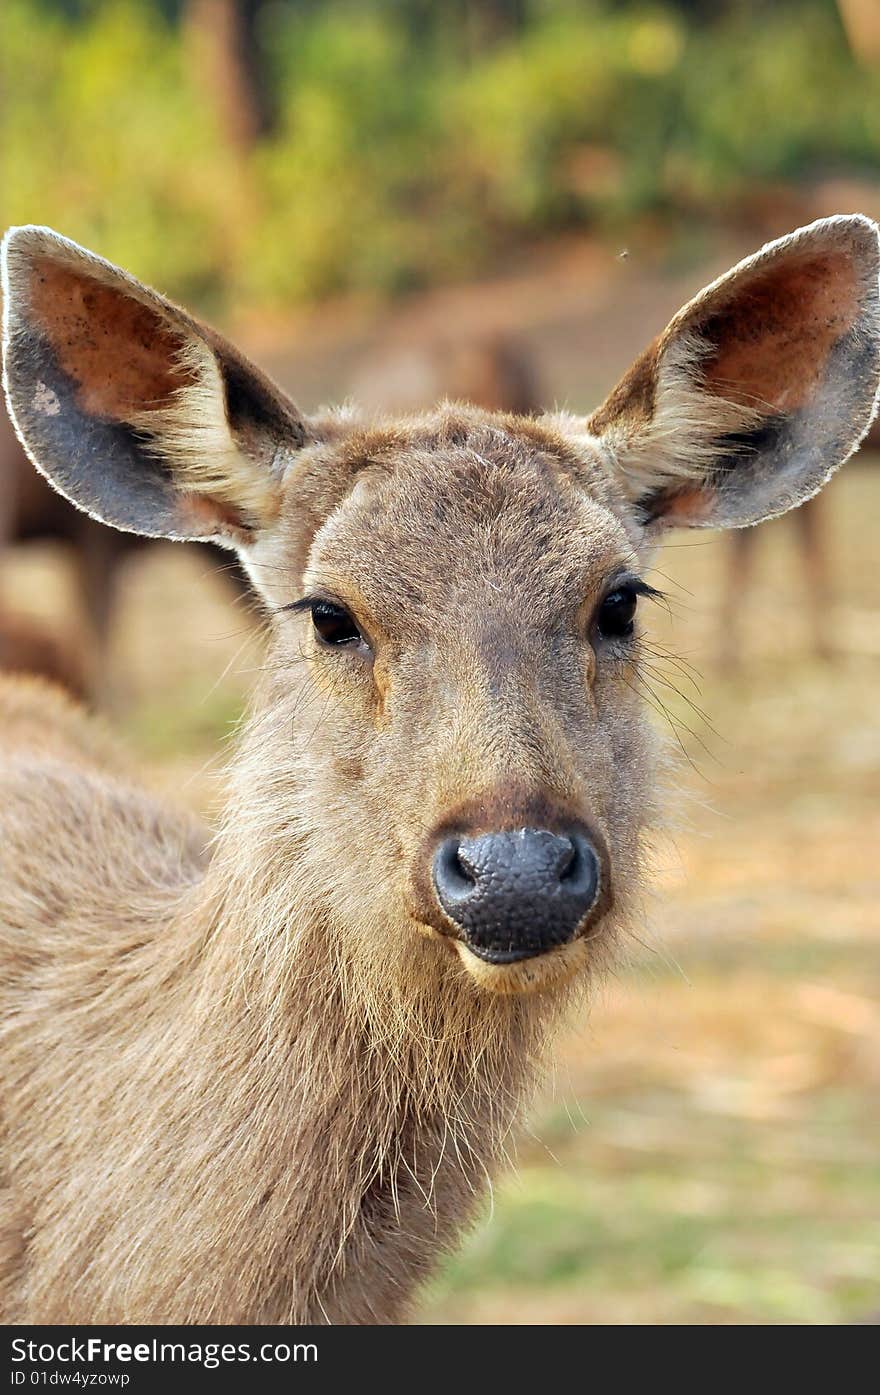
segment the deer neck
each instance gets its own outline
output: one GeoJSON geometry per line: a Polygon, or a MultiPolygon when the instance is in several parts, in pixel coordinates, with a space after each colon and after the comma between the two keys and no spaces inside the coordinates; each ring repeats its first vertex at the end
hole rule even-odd
{"type": "Polygon", "coordinates": [[[197,1311],[217,1322],[393,1321],[404,1314],[416,1288],[477,1209],[516,1113],[543,1027],[533,1001],[488,996],[466,984],[453,959],[420,942],[389,950],[424,957],[424,984],[416,989],[410,968],[406,995],[363,971],[343,925],[335,923],[309,877],[300,841],[282,816],[267,820],[241,794],[234,798],[204,882],[180,919],[198,953],[187,990],[187,1031],[180,1041],[176,1116],[200,1137],[181,1152],[204,1158],[204,1165],[179,1194],[181,1232],[221,1236],[207,1263],[178,1274],[172,1319],[197,1311]]]}

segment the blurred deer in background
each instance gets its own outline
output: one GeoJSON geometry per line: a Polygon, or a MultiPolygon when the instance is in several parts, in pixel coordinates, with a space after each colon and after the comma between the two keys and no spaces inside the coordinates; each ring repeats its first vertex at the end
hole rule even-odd
{"type": "Polygon", "coordinates": [[[352,397],[362,408],[386,413],[417,411],[444,399],[466,402],[490,411],[510,412],[521,415],[537,415],[544,410],[533,356],[515,335],[497,330],[462,331],[457,339],[439,338],[428,348],[394,347],[371,355],[368,365],[357,374],[351,386],[352,397]]]}
{"type": "MultiPolygon", "coordinates": [[[[832,636],[836,631],[833,624],[834,580],[831,552],[831,496],[820,494],[806,501],[792,516],[791,522],[796,529],[796,544],[808,599],[808,618],[813,652],[819,659],[830,660],[836,655],[832,636]]],[[[754,583],[755,567],[760,538],[758,529],[742,529],[727,537],[719,636],[719,661],[724,672],[735,673],[741,665],[743,652],[743,610],[754,583]]],[[[880,422],[875,418],[862,444],[861,450],[876,451],[880,448],[880,422]]]]}
{"type": "Polygon", "coordinates": [[[149,536],[218,543],[237,552],[270,612],[271,650],[230,774],[227,805],[217,835],[145,793],[98,726],[50,690],[8,679],[0,688],[0,1076],[0,1311],[5,1322],[393,1322],[409,1313],[417,1289],[473,1216],[497,1166],[553,1025],[604,968],[639,906],[644,843],[655,813],[656,736],[641,703],[640,600],[653,594],[643,575],[668,527],[745,527],[809,498],[857,445],[873,416],[880,366],[877,227],[865,218],[825,219],[766,247],[686,304],[591,417],[523,417],[453,404],[376,425],[351,413],[306,416],[223,338],[113,266],[43,228],[16,229],[6,242],[5,382],[18,429],[52,483],[98,520],[149,536]]]}
{"type": "Polygon", "coordinates": [[[524,345],[510,334],[495,333],[475,336],[438,347],[434,356],[443,386],[432,395],[435,401],[444,396],[451,400],[465,401],[491,411],[509,412],[525,416],[536,416],[544,411],[534,362],[524,345]]]}
{"type": "MultiPolygon", "coordinates": [[[[77,695],[100,701],[106,694],[110,632],[123,568],[133,553],[141,551],[147,542],[136,534],[109,529],[67,501],[31,464],[2,405],[0,405],[0,562],[10,546],[33,541],[62,543],[70,555],[80,616],[85,626],[85,643],[70,640],[0,606],[0,669],[36,673],[61,684],[77,695]]],[[[251,594],[247,581],[234,559],[219,550],[216,555],[236,595],[251,594]]]]}
{"type": "Polygon", "coordinates": [[[50,632],[32,620],[7,612],[0,612],[0,670],[9,673],[39,675],[64,688],[72,695],[83,700],[90,696],[91,690],[79,647],[65,643],[61,636],[50,632]]]}
{"type": "MultiPolygon", "coordinates": [[[[809,622],[813,650],[817,657],[828,659],[832,658],[830,607],[832,600],[832,579],[828,548],[829,506],[827,498],[818,496],[802,504],[793,518],[797,531],[797,548],[807,591],[809,622]]],[[[755,566],[760,539],[759,529],[740,529],[727,538],[719,633],[719,661],[725,672],[734,673],[741,666],[743,655],[744,610],[754,583],[755,566]]]]}
{"type": "Polygon", "coordinates": [[[26,455],[4,410],[0,415],[0,558],[11,545],[38,540],[60,542],[68,547],[74,570],[74,581],[88,632],[88,656],[75,651],[59,662],[56,656],[67,651],[59,636],[45,636],[45,645],[35,644],[28,659],[24,637],[29,627],[18,617],[6,617],[0,624],[0,629],[10,637],[8,651],[0,645],[0,667],[29,668],[65,683],[72,673],[77,673],[74,689],[92,689],[95,674],[105,668],[109,628],[117,587],[119,566],[131,552],[144,546],[141,538],[108,529],[69,503],[36,471],[26,455]],[[8,662],[15,653],[19,659],[8,662]]]}

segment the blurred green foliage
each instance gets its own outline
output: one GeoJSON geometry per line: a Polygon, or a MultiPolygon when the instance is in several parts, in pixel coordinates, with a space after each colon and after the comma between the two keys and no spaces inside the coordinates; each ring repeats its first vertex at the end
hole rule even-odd
{"type": "Polygon", "coordinates": [[[392,292],[478,271],[519,242],[565,227],[613,229],[639,215],[724,218],[758,183],[805,179],[818,171],[877,169],[880,150],[880,81],[854,61],[831,0],[715,6],[549,0],[508,7],[514,19],[498,31],[474,33],[464,2],[444,6],[395,0],[366,5],[347,0],[258,6],[258,34],[275,115],[272,130],[247,154],[230,148],[200,76],[178,6],[123,0],[82,0],[78,5],[6,0],[3,20],[0,211],[6,220],[50,222],[181,298],[227,309],[246,304],[279,308],[339,291],[392,292]]]}

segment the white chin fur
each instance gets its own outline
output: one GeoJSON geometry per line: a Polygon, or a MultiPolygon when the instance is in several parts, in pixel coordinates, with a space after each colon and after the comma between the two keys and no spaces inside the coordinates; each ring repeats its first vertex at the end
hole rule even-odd
{"type": "Polygon", "coordinates": [[[466,972],[482,989],[499,994],[521,994],[545,991],[560,986],[586,967],[589,952],[587,939],[578,939],[571,943],[537,956],[508,964],[494,964],[481,959],[459,941],[454,941],[454,947],[466,972]]]}

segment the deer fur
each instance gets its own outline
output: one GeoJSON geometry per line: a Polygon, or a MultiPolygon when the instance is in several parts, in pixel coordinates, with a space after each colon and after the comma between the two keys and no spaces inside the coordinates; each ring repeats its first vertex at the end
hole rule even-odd
{"type": "Polygon", "coordinates": [[[74,503],[119,528],[234,546],[266,603],[271,651],[231,761],[225,810],[214,833],[150,795],[105,731],[48,688],[17,681],[0,687],[0,1058],[0,1310],[6,1322],[397,1322],[408,1315],[419,1287],[479,1208],[554,1027],[605,966],[635,909],[654,797],[655,743],[638,698],[639,634],[611,642],[596,630],[597,605],[622,572],[640,577],[665,526],[751,523],[809,496],[856,445],[872,419],[880,367],[876,228],[864,218],[828,219],[764,249],[687,306],[588,423],[565,414],[536,420],[451,404],[417,417],[375,423],[332,412],[308,419],[221,338],[117,269],[45,229],[16,229],[5,242],[5,379],[12,417],[34,462],[74,503]],[[547,827],[572,814],[588,822],[604,851],[607,887],[600,911],[569,944],[514,964],[487,964],[470,953],[432,895],[428,856],[442,830],[547,827]],[[359,643],[331,652],[317,640],[302,593],[333,596],[357,620],[359,643]]]}

